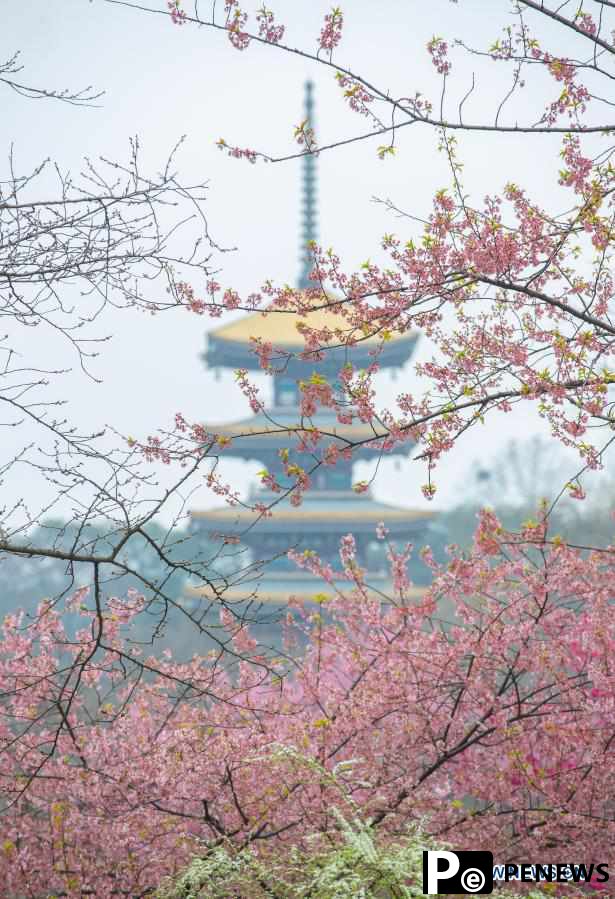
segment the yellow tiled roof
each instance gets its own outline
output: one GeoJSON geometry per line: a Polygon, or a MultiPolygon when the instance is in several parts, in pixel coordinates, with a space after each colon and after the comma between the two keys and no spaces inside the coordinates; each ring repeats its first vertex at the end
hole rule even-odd
{"type": "MultiPolygon", "coordinates": [[[[259,338],[264,341],[290,347],[304,347],[304,338],[297,328],[298,322],[304,322],[310,329],[340,331],[339,342],[346,342],[349,338],[374,345],[381,341],[381,334],[366,336],[358,329],[351,326],[343,316],[325,308],[318,308],[306,314],[294,311],[274,310],[250,314],[213,330],[209,333],[217,339],[231,342],[248,343],[251,338],[259,338]]],[[[327,301],[323,299],[314,304],[321,305],[327,301]]],[[[411,335],[400,335],[406,339],[411,335]]],[[[332,308],[339,309],[339,304],[332,308]]]]}

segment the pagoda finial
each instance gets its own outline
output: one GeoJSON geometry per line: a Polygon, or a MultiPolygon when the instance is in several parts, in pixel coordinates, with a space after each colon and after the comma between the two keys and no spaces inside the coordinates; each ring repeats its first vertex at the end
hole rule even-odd
{"type": "MultiPolygon", "coordinates": [[[[308,245],[312,241],[316,241],[317,231],[316,176],[316,158],[314,154],[309,152],[303,158],[303,192],[302,215],[301,248],[301,267],[298,285],[300,289],[306,289],[314,285],[309,279],[309,275],[313,267],[313,257],[308,245]]],[[[314,130],[314,115],[313,82],[307,81],[305,85],[305,128],[314,130]]]]}

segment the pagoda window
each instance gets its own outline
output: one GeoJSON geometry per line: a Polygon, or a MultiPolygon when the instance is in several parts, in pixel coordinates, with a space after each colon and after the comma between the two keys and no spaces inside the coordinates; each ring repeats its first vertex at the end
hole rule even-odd
{"type": "Polygon", "coordinates": [[[319,476],[316,480],[316,487],[320,489],[335,490],[348,490],[351,485],[351,470],[347,465],[341,465],[319,472],[319,476]]]}
{"type": "Polygon", "coordinates": [[[387,564],[385,548],[381,542],[369,540],[366,549],[366,560],[367,566],[372,572],[383,573],[387,570],[387,564]]]}
{"type": "Polygon", "coordinates": [[[289,378],[279,378],[277,380],[275,394],[276,405],[287,407],[296,405],[298,401],[296,382],[289,378]]]}

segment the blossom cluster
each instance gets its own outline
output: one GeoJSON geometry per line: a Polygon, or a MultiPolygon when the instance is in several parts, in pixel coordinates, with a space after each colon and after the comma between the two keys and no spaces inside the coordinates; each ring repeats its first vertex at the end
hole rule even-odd
{"type": "Polygon", "coordinates": [[[435,36],[427,43],[427,49],[433,64],[439,74],[448,75],[451,70],[451,63],[448,57],[448,44],[443,38],[435,36]]]}
{"type": "Polygon", "coordinates": [[[343,22],[343,15],[342,10],[338,7],[334,7],[329,14],[325,15],[324,25],[320,33],[319,42],[319,48],[328,51],[331,57],[332,52],[339,44],[342,38],[343,22]]]}

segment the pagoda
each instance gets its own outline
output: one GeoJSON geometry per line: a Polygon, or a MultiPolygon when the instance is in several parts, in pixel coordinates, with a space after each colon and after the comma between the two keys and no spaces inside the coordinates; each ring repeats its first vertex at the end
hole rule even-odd
{"type": "MultiPolygon", "coordinates": [[[[251,601],[285,604],[290,597],[309,602],[326,591],[326,585],[287,557],[290,549],[313,552],[339,572],[339,540],[351,532],[355,538],[358,564],[366,570],[365,585],[386,596],[388,581],[384,544],[376,538],[376,528],[381,521],[389,531],[388,539],[396,545],[408,542],[423,544],[433,512],[400,508],[377,501],[369,490],[353,491],[353,464],[360,460],[376,459],[383,454],[382,441],[386,435],[369,424],[340,425],[334,410],[321,409],[308,421],[300,413],[300,383],[313,377],[315,371],[334,385],[344,364],[351,360],[355,370],[368,367],[381,341],[375,335],[352,346],[327,347],[322,361],[315,362],[300,358],[305,343],[296,323],[304,320],[309,328],[339,330],[341,318],[323,308],[303,314],[278,311],[251,314],[208,332],[204,360],[208,367],[261,371],[260,361],[252,348],[252,338],[260,338],[286,354],[283,370],[272,372],[273,402],[268,409],[232,424],[205,424],[206,431],[228,440],[223,454],[257,461],[283,485],[286,481],[280,452],[289,447],[294,461],[308,471],[314,467],[315,454],[296,450],[292,438],[312,427],[327,434],[327,443],[338,440],[340,449],[359,443],[352,453],[352,461],[339,460],[334,466],[318,466],[300,506],[293,506],[288,498],[262,487],[253,487],[244,507],[231,506],[191,512],[191,530],[210,540],[239,539],[250,555],[251,565],[235,579],[231,577],[223,595],[226,601],[251,601]],[[248,509],[258,503],[271,508],[271,517],[263,517],[248,509]]],[[[316,159],[310,154],[303,156],[303,206],[302,261],[298,289],[315,287],[309,278],[312,262],[308,246],[317,234],[316,159]]],[[[412,357],[417,335],[407,334],[389,341],[377,360],[381,368],[400,368],[412,357]]],[[[306,83],[306,120],[313,122],[312,84],[306,83]]],[[[190,589],[192,597],[216,598],[210,586],[190,589]]],[[[408,443],[392,451],[407,456],[408,443]]]]}

